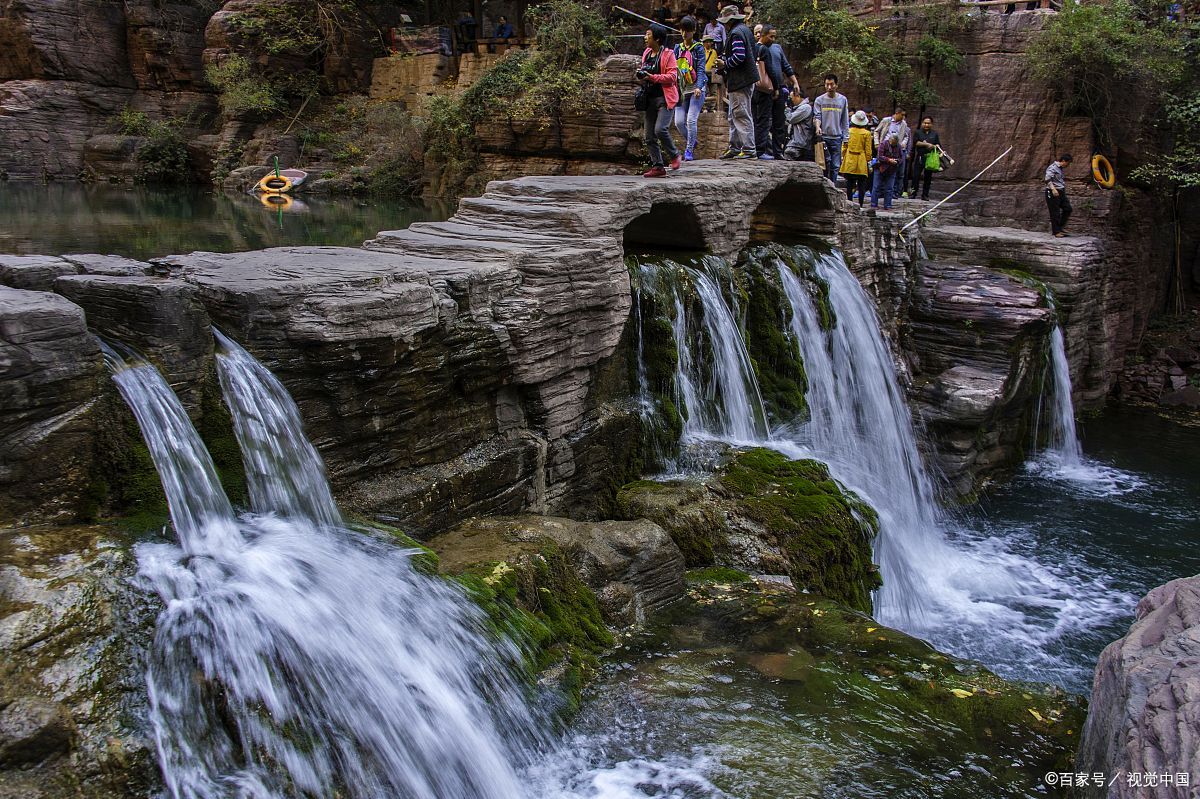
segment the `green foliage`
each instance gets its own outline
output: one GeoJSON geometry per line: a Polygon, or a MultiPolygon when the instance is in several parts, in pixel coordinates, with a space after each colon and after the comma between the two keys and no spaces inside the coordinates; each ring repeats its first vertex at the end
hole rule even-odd
{"type": "Polygon", "coordinates": [[[280,114],[286,106],[284,98],[271,81],[257,70],[244,55],[231,55],[219,64],[207,66],[205,73],[206,79],[220,94],[219,103],[224,113],[232,117],[250,115],[264,117],[280,114]]]}
{"type": "Polygon", "coordinates": [[[586,111],[595,101],[599,56],[611,48],[609,25],[599,13],[578,0],[552,0],[529,10],[537,33],[537,48],[511,51],[460,96],[442,95],[432,98],[425,109],[427,153],[440,172],[437,182],[446,194],[481,189],[475,138],[476,125],[489,118],[530,121],[544,125],[561,120],[562,115],[586,111]]]}
{"type": "Polygon", "coordinates": [[[1178,85],[1188,74],[1186,58],[1189,29],[1167,20],[1161,9],[1131,0],[1116,0],[1103,4],[1065,4],[1032,43],[1026,55],[1033,77],[1054,89],[1069,112],[1083,114],[1091,118],[1104,146],[1138,126],[1147,108],[1157,107],[1165,92],[1178,85]]]}
{"type": "Polygon", "coordinates": [[[1200,91],[1195,91],[1188,97],[1168,96],[1166,100],[1165,122],[1171,141],[1168,150],[1155,156],[1131,172],[1130,179],[1134,181],[1174,190],[1200,187],[1200,149],[1197,145],[1196,133],[1200,128],[1200,91]]]}
{"type": "Polygon", "coordinates": [[[181,120],[155,120],[144,112],[126,108],[119,113],[115,121],[118,131],[124,135],[142,137],[145,141],[141,143],[134,156],[139,165],[135,180],[141,183],[165,185],[189,182],[191,177],[190,160],[187,144],[181,129],[181,120]]]}
{"type": "Polygon", "coordinates": [[[955,73],[965,64],[965,57],[947,37],[971,24],[956,2],[916,9],[908,12],[924,31],[915,49],[915,58],[903,50],[903,42],[891,33],[903,36],[904,28],[892,26],[884,28],[854,15],[843,0],[827,3],[810,0],[766,0],[755,7],[762,18],[776,24],[784,41],[801,51],[813,54],[807,66],[815,76],[834,71],[843,80],[867,86],[883,77],[892,102],[917,108],[938,103],[939,99],[931,84],[933,69],[955,73]],[[914,79],[914,68],[918,65],[920,69],[914,79]]]}

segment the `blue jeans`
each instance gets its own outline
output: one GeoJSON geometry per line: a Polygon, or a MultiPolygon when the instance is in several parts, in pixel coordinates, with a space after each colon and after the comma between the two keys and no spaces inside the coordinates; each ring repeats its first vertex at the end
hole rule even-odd
{"type": "Polygon", "coordinates": [[[874,173],[871,197],[871,207],[878,207],[879,201],[882,197],[884,203],[884,208],[889,210],[892,206],[893,190],[898,172],[896,168],[886,174],[877,167],[874,173]]]}
{"type": "Polygon", "coordinates": [[[840,137],[835,138],[821,137],[824,144],[825,170],[825,176],[836,185],[842,159],[841,148],[842,141],[840,137]]]}
{"type": "Polygon", "coordinates": [[[705,102],[706,92],[702,89],[699,97],[695,96],[693,89],[681,94],[681,98],[674,110],[674,124],[676,128],[686,140],[686,150],[695,150],[698,138],[698,118],[705,102]]]}
{"type": "Polygon", "coordinates": [[[897,198],[901,196],[905,187],[905,176],[908,165],[906,156],[901,156],[899,164],[895,168],[892,173],[893,176],[891,186],[891,198],[897,198]]]}
{"type": "Polygon", "coordinates": [[[650,160],[653,166],[662,167],[666,165],[666,161],[673,160],[679,154],[670,134],[670,125],[672,118],[672,110],[668,109],[664,98],[658,97],[652,99],[645,114],[644,137],[650,160]],[[666,157],[664,161],[664,152],[666,157]]]}

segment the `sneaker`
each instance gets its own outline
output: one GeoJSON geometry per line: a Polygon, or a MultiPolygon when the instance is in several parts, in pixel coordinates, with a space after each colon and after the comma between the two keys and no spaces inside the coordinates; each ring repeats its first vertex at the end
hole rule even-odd
{"type": "Polygon", "coordinates": [[[902,192],[900,196],[905,199],[909,198],[909,192],[905,191],[903,192],[902,192]]]}
{"type": "Polygon", "coordinates": [[[670,168],[673,170],[677,170],[681,167],[683,158],[677,154],[669,163],[670,168]]]}
{"type": "Polygon", "coordinates": [[[765,160],[767,161],[776,160],[774,156],[768,153],[764,153],[758,156],[758,160],[765,160]]]}
{"type": "Polygon", "coordinates": [[[730,160],[738,157],[740,151],[729,148],[717,158],[723,160],[730,160]]]}
{"type": "Polygon", "coordinates": [[[1062,238],[1066,236],[1066,234],[1062,232],[1052,234],[1057,238],[1062,238]]]}
{"type": "Polygon", "coordinates": [[[643,173],[643,177],[648,178],[655,178],[666,177],[667,173],[663,167],[659,166],[655,166],[643,173]]]}
{"type": "Polygon", "coordinates": [[[742,150],[738,152],[733,158],[740,160],[755,159],[755,153],[742,150]]]}
{"type": "Polygon", "coordinates": [[[693,149],[689,148],[685,150],[683,158],[684,160],[689,162],[694,160],[693,149]]]}

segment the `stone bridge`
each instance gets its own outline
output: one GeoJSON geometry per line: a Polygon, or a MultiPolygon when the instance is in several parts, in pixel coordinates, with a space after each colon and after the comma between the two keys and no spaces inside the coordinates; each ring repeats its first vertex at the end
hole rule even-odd
{"type": "Polygon", "coordinates": [[[299,404],[311,437],[322,452],[340,495],[362,511],[397,513],[416,528],[432,529],[474,513],[581,509],[632,468],[635,418],[617,405],[628,393],[626,367],[616,354],[630,311],[630,286],[623,258],[625,251],[683,249],[733,255],[754,237],[838,234],[840,199],[813,164],[694,162],[664,181],[631,177],[530,177],[490,184],[483,197],[465,199],[451,220],[380,233],[362,248],[298,247],[229,254],[191,253],[146,263],[100,256],[0,256],[0,361],[19,365],[0,374],[7,401],[0,422],[0,519],[68,518],[77,511],[104,458],[101,430],[112,423],[97,398],[112,392],[89,329],[132,344],[159,365],[198,421],[205,415],[205,381],[212,381],[212,325],[239,339],[283,380],[299,404]],[[63,501],[47,505],[48,490],[63,501]]]}

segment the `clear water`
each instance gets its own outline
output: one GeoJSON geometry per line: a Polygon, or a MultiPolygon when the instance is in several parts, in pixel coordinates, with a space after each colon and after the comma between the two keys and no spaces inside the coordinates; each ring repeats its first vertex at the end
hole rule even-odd
{"type": "MultiPolygon", "coordinates": [[[[481,612],[447,581],[417,573],[404,549],[328,524],[331,509],[289,493],[306,490],[303,481],[261,478],[256,504],[283,493],[281,511],[234,516],[216,478],[209,458],[178,400],[155,369],[142,364],[129,368],[112,352],[109,358],[119,388],[136,415],[167,491],[178,543],[140,546],[139,575],[163,600],[147,674],[152,726],[168,793],[176,799],[211,799],[339,796],[354,799],[401,796],[429,799],[514,799],[525,796],[516,773],[547,726],[534,717],[511,667],[520,654],[513,645],[487,634],[481,612]]],[[[240,434],[254,427],[284,435],[272,452],[276,469],[313,467],[308,444],[285,434],[302,429],[291,400],[256,405],[235,399],[230,404],[240,434]]],[[[261,378],[260,368],[242,369],[225,357],[226,388],[269,397],[277,385],[238,386],[261,378]]],[[[247,461],[260,464],[260,437],[250,434],[247,461]]]]}
{"type": "Polygon", "coordinates": [[[265,207],[255,195],[212,193],[190,186],[172,190],[70,183],[40,184],[11,181],[0,183],[0,253],[41,254],[101,253],[144,259],[194,251],[231,252],[290,245],[325,245],[358,246],[381,230],[404,229],[413,222],[445,219],[449,209],[423,206],[410,201],[351,198],[296,199],[287,211],[265,207]]]}

